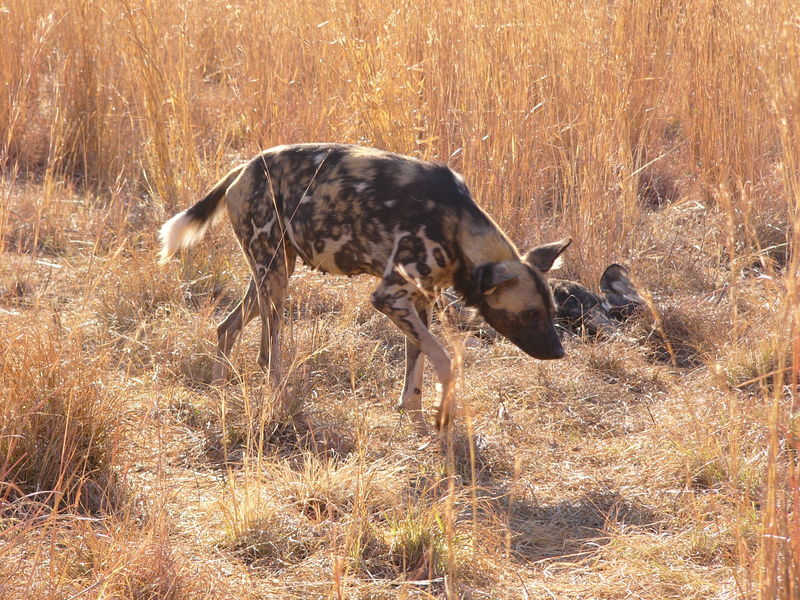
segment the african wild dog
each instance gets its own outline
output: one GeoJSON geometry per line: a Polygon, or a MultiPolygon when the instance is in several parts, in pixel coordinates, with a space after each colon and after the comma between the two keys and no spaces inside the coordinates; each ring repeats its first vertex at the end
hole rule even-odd
{"type": "MultiPolygon", "coordinates": [[[[630,280],[627,268],[617,264],[610,264],[601,275],[599,294],[575,281],[563,279],[549,278],[548,282],[557,305],[555,321],[558,328],[577,334],[585,334],[594,338],[603,337],[616,331],[622,323],[641,309],[646,304],[630,280]]],[[[473,309],[467,309],[452,290],[448,289],[442,293],[443,307],[454,316],[456,325],[461,329],[472,333],[480,337],[491,339],[498,337],[497,333],[485,324],[479,314],[473,309]]]]}
{"type": "Polygon", "coordinates": [[[549,283],[558,307],[556,320],[559,325],[576,333],[585,333],[591,336],[601,336],[612,333],[623,322],[644,306],[645,302],[630,280],[628,270],[619,264],[611,264],[604,271],[600,280],[600,295],[578,283],[570,280],[550,279],[549,283]]]}
{"type": "Polygon", "coordinates": [[[272,148],[228,172],[199,203],[168,220],[160,230],[162,264],[180,248],[193,245],[222,213],[224,204],[253,274],[244,298],[218,328],[218,359],[214,368],[214,382],[224,381],[230,351],[242,328],[260,312],[263,327],[258,362],[269,371],[275,391],[280,390],[281,378],[278,337],[288,281],[298,256],[310,267],[338,275],[370,274],[382,280],[371,296],[372,306],[389,317],[406,335],[406,378],[398,406],[407,410],[420,430],[426,429],[420,408],[424,356],[432,362],[443,391],[437,415],[437,427],[445,426],[451,414],[453,376],[450,356],[428,329],[436,290],[452,285],[468,305],[476,307],[488,322],[527,354],[540,359],[559,359],[565,354],[554,325],[555,305],[544,275],[570,243],[569,238],[535,248],[522,257],[512,242],[473,200],[461,176],[445,166],[370,148],[333,144],[300,144],[272,148]]]}

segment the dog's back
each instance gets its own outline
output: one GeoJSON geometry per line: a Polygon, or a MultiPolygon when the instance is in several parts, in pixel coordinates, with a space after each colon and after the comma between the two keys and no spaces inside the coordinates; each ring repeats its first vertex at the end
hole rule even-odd
{"type": "MultiPolygon", "coordinates": [[[[460,176],[445,166],[383,151],[338,144],[301,144],[274,148],[262,153],[248,164],[240,177],[250,183],[236,194],[229,193],[227,201],[234,226],[241,238],[250,239],[272,221],[276,209],[291,244],[306,264],[326,272],[347,275],[366,273],[381,277],[399,239],[419,247],[408,249],[416,256],[426,256],[425,245],[438,253],[433,262],[443,268],[454,259],[460,250],[457,240],[457,229],[467,221],[479,224],[489,219],[472,199],[460,176]]],[[[426,276],[430,270],[427,264],[419,263],[419,275],[426,276]]]]}

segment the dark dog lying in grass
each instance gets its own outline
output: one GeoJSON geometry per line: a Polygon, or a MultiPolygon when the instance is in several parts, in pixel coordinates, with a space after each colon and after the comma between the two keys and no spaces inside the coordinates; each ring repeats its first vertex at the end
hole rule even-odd
{"type": "MultiPolygon", "coordinates": [[[[548,282],[557,305],[556,322],[559,328],[576,334],[597,337],[613,333],[619,326],[645,306],[645,302],[631,282],[626,268],[618,264],[610,264],[601,275],[599,294],[579,283],[570,280],[551,278],[548,282]]],[[[457,319],[459,328],[475,332],[484,337],[496,338],[497,334],[475,313],[471,313],[459,303],[456,296],[448,290],[443,295],[444,301],[458,314],[457,319]]]]}
{"type": "Polygon", "coordinates": [[[600,279],[600,295],[594,292],[579,283],[567,280],[550,279],[549,283],[557,304],[557,323],[563,328],[578,334],[584,333],[590,336],[595,336],[612,333],[619,325],[645,306],[645,302],[631,282],[626,268],[617,264],[611,264],[605,270],[600,279]]]}

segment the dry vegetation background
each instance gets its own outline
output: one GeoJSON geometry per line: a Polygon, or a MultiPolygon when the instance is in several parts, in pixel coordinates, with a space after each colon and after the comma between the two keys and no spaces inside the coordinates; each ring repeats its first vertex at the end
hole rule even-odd
{"type": "MultiPolygon", "coordinates": [[[[352,1],[5,0],[0,12],[0,598],[119,598],[800,598],[800,492],[796,406],[800,178],[800,11],[796,2],[727,0],[476,2],[446,0],[352,1]],[[566,360],[534,362],[505,342],[493,344],[442,330],[464,357],[459,396],[464,410],[447,445],[422,448],[406,418],[391,410],[402,381],[402,338],[367,302],[372,281],[327,278],[301,268],[293,281],[285,341],[290,388],[305,410],[293,427],[270,419],[270,392],[255,364],[258,325],[251,325],[234,357],[240,377],[224,390],[208,387],[215,324],[244,290],[245,266],[227,225],[167,269],[156,269],[156,229],[163,219],[194,202],[231,165],[265,147],[300,141],[357,142],[448,163],[463,174],[476,197],[522,247],[571,234],[565,274],[593,287],[609,261],[627,264],[656,309],[605,341],[568,338],[566,360]]],[[[426,379],[426,406],[432,405],[433,384],[426,379]]]]}

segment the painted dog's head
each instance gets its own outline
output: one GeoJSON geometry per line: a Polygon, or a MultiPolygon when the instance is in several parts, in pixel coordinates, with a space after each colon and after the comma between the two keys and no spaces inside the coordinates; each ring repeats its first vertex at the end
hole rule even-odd
{"type": "Polygon", "coordinates": [[[554,325],[556,309],[551,290],[543,274],[550,270],[560,255],[572,241],[567,238],[560,241],[544,245],[531,250],[520,260],[509,260],[481,265],[476,268],[475,279],[478,283],[480,294],[477,306],[484,319],[501,334],[529,355],[539,359],[555,359],[564,357],[564,350],[554,325]]]}

